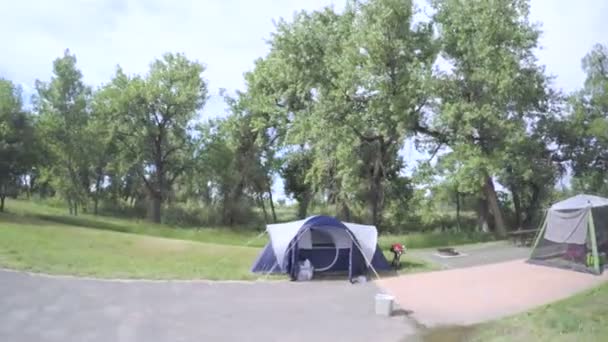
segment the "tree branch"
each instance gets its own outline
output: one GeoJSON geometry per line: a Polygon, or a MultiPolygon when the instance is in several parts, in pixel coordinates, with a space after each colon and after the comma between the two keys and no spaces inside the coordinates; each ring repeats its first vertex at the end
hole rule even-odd
{"type": "Polygon", "coordinates": [[[367,136],[362,133],[356,128],[354,126],[350,125],[351,128],[358,137],[362,140],[368,142],[373,142],[381,139],[383,137],[378,135],[372,136],[367,136]]]}
{"type": "Polygon", "coordinates": [[[423,126],[418,122],[416,122],[413,128],[414,131],[418,133],[424,134],[430,136],[434,138],[439,142],[443,144],[447,144],[448,140],[445,133],[440,132],[423,126]]]}
{"type": "Polygon", "coordinates": [[[426,163],[430,163],[434,158],[440,149],[443,145],[443,143],[439,142],[430,157],[427,161],[426,163]]]}

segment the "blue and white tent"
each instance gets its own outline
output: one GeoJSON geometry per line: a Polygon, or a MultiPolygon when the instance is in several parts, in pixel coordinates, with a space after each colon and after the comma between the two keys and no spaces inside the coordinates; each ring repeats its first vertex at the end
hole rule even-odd
{"type": "Polygon", "coordinates": [[[374,270],[390,270],[390,266],[377,244],[377,230],[375,226],[342,222],[331,216],[314,216],[303,220],[284,223],[267,225],[266,231],[271,239],[252,266],[252,272],[259,273],[287,273],[295,280],[298,262],[308,259],[314,267],[315,273],[324,272],[348,272],[350,279],[363,274],[370,268],[374,270]]]}

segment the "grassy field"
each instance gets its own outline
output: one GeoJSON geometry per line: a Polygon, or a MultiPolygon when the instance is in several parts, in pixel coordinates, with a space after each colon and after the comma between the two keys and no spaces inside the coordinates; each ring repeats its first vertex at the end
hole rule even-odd
{"type": "Polygon", "coordinates": [[[532,311],[499,321],[481,325],[474,330],[471,341],[544,341],[605,341],[608,335],[608,283],[597,288],[573,297],[532,311]]]}
{"type": "MultiPolygon", "coordinates": [[[[66,274],[107,278],[190,279],[253,279],[257,277],[249,272],[249,268],[268,238],[256,230],[232,230],[224,228],[185,229],[151,224],[147,222],[89,215],[69,216],[61,209],[24,201],[9,201],[6,213],[0,213],[0,267],[56,274],[66,274]]],[[[435,269],[434,265],[406,256],[402,260],[401,274],[435,269]]]]}
{"type": "Polygon", "coordinates": [[[432,330],[423,340],[429,342],[490,342],[533,341],[560,342],[577,341],[584,342],[605,341],[608,334],[608,283],[604,285],[564,300],[524,313],[500,320],[469,327],[448,327],[432,330]]]}
{"type": "Polygon", "coordinates": [[[71,216],[67,214],[65,209],[53,207],[38,203],[18,200],[7,202],[7,212],[25,220],[36,219],[60,225],[90,228],[119,232],[152,236],[183,240],[241,246],[263,247],[266,242],[266,238],[256,238],[263,231],[260,229],[232,229],[207,227],[203,229],[185,229],[164,225],[154,224],[144,220],[115,218],[115,217],[87,215],[71,216]]]}
{"type": "Polygon", "coordinates": [[[191,279],[197,278],[214,279],[250,279],[254,277],[248,270],[258,252],[256,248],[170,239],[101,230],[56,223],[49,221],[19,217],[9,214],[1,214],[0,219],[0,266],[16,269],[57,274],[66,274],[107,278],[191,279]]]}

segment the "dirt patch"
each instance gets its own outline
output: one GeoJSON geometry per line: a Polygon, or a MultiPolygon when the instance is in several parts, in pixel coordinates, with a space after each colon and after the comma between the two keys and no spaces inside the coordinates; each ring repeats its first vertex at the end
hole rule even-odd
{"type": "Polygon", "coordinates": [[[608,273],[598,276],[554,268],[528,264],[521,260],[452,270],[407,275],[379,280],[378,283],[385,291],[394,295],[400,307],[412,312],[411,317],[427,327],[434,327],[442,325],[451,325],[464,326],[500,318],[568,297],[576,293],[597,285],[601,282],[608,280],[608,273]]]}

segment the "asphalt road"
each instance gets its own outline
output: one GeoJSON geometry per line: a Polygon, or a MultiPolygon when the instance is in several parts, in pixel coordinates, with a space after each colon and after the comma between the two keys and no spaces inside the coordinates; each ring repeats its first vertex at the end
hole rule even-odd
{"type": "Polygon", "coordinates": [[[351,285],[348,281],[319,281],[304,283],[278,282],[230,283],[193,282],[106,281],[38,275],[9,271],[0,271],[0,341],[22,342],[73,341],[115,341],[119,342],[148,341],[339,341],[400,341],[414,339],[415,327],[406,316],[387,317],[375,316],[373,299],[378,290],[372,283],[351,285]]]}

